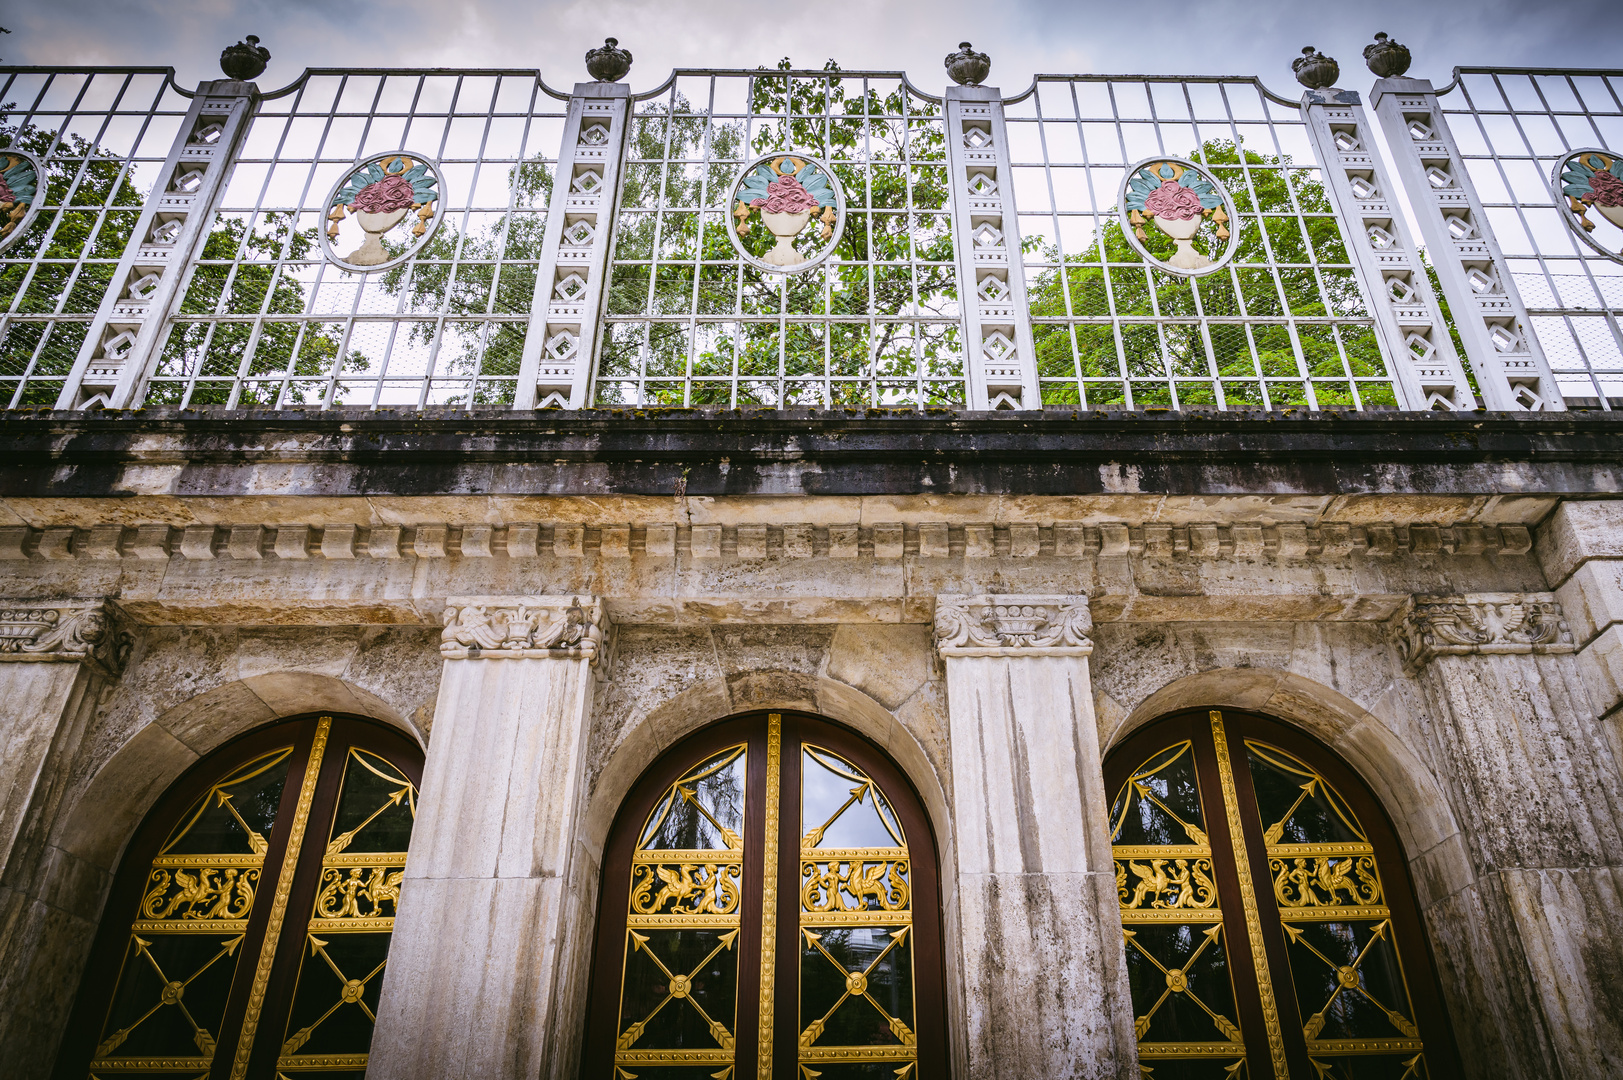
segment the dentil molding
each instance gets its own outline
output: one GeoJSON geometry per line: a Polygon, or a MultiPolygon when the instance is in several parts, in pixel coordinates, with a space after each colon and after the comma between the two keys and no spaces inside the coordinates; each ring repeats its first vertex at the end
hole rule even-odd
{"type": "Polygon", "coordinates": [[[452,659],[489,658],[579,658],[595,663],[602,651],[606,621],[602,599],[594,596],[561,595],[557,596],[493,597],[449,597],[443,615],[442,656],[452,659]]]}
{"type": "Polygon", "coordinates": [[[0,600],[0,661],[81,662],[115,679],[121,674],[133,645],[133,636],[119,627],[114,608],[105,598],[76,598],[60,600],[0,600]]]}
{"type": "Polygon", "coordinates": [[[1406,668],[1416,672],[1435,657],[1448,655],[1541,654],[1571,653],[1575,647],[1559,604],[1552,593],[1482,593],[1449,597],[1417,596],[1411,607],[1395,618],[1394,631],[1406,668]]]}
{"type": "Polygon", "coordinates": [[[1092,623],[1087,596],[1037,595],[938,595],[934,622],[936,646],[943,657],[1068,655],[1087,655],[1092,652],[1091,632],[1092,623]]]}

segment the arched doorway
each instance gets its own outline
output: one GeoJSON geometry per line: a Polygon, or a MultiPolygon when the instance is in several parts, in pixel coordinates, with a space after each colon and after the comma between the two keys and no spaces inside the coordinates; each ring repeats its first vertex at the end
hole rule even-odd
{"type": "Polygon", "coordinates": [[[1150,1077],[1284,1079],[1288,1077],[1411,1080],[1457,1076],[1456,1056],[1402,850],[1386,815],[1366,786],[1332,751],[1295,729],[1258,715],[1199,709],[1158,720],[1128,738],[1105,761],[1113,851],[1140,1060],[1150,1077]]]}
{"type": "Polygon", "coordinates": [[[928,820],[911,785],[884,752],[841,726],[806,714],[774,713],[738,717],[705,729],[669,750],[637,782],[621,807],[606,843],[583,1075],[596,1080],[680,1080],[753,1076],[945,1078],[947,1069],[937,852],[928,820]]]}
{"type": "Polygon", "coordinates": [[[164,793],[130,842],[113,885],[55,1071],[60,1080],[133,1076],[181,1080],[268,1080],[276,1076],[363,1077],[421,779],[422,753],[397,732],[365,720],[319,716],[276,723],[231,742],[192,768],[164,793]]]}

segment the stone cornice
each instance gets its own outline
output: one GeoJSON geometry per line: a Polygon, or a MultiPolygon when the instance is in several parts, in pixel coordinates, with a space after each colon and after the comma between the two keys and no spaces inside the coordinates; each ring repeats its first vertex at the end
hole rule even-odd
{"type": "Polygon", "coordinates": [[[448,659],[507,659],[530,658],[584,659],[595,664],[603,648],[606,620],[601,598],[583,595],[552,596],[481,596],[448,598],[442,617],[441,653],[448,659]]]}
{"type": "Polygon", "coordinates": [[[75,662],[84,664],[111,678],[118,678],[133,646],[133,636],[118,625],[116,609],[104,598],[73,598],[47,601],[0,599],[0,661],[75,662]]]}
{"type": "Polygon", "coordinates": [[[1481,593],[1447,597],[1429,596],[1415,597],[1413,605],[1394,619],[1394,633],[1407,670],[1415,672],[1437,656],[1571,653],[1575,648],[1559,603],[1552,593],[1481,593]]]}
{"type": "Polygon", "coordinates": [[[1045,595],[942,595],[937,597],[934,628],[937,647],[943,657],[1073,655],[1087,655],[1093,650],[1089,636],[1092,624],[1087,596],[1045,595]]]}

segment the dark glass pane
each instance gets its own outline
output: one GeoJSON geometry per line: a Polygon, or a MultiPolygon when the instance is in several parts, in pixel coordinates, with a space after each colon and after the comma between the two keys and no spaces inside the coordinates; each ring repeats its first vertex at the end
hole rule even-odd
{"type": "Polygon", "coordinates": [[[385,933],[331,933],[324,936],[309,935],[281,1055],[285,1059],[291,1055],[360,1054],[368,1053],[391,934],[385,933]]]}
{"type": "Polygon", "coordinates": [[[347,763],[343,787],[331,832],[332,853],[403,852],[407,850],[415,815],[416,787],[398,768],[380,756],[352,748],[347,763]]]}
{"type": "Polygon", "coordinates": [[[846,1046],[902,1046],[913,1030],[912,939],[911,928],[822,927],[802,930],[801,977],[801,1043],[812,1048],[846,1046]]]}
{"type": "Polygon", "coordinates": [[[1246,746],[1251,775],[1267,843],[1358,843],[1366,839],[1346,802],[1314,771],[1292,757],[1273,748],[1247,742],[1246,746]]]}
{"type": "Polygon", "coordinates": [[[264,854],[272,831],[291,761],[291,748],[283,748],[264,755],[234,770],[209,790],[185,815],[162,850],[164,855],[264,854]]]}
{"type": "Polygon", "coordinates": [[[1185,742],[1158,752],[1137,769],[1119,791],[1111,812],[1113,845],[1153,845],[1205,843],[1204,824],[1191,743],[1185,742]]]}
{"type": "Polygon", "coordinates": [[[1128,943],[1126,952],[1133,1008],[1141,1042],[1230,1042],[1238,1035],[1232,987],[1221,925],[1167,925],[1135,922],[1127,927],[1128,943]]]}
{"type": "Polygon", "coordinates": [[[1310,1047],[1314,1040],[1351,1038],[1372,1039],[1415,1038],[1418,1034],[1411,1020],[1407,994],[1393,943],[1390,920],[1375,922],[1303,922],[1285,925],[1292,976],[1310,1047]]]}
{"type": "Polygon", "coordinates": [[[1375,1054],[1337,1057],[1318,1054],[1312,1056],[1313,1063],[1320,1069],[1323,1080],[1427,1080],[1431,1075],[1426,1066],[1424,1054],[1408,1052],[1397,1054],[1375,1054]]]}
{"type": "Polygon", "coordinates": [[[721,1050],[732,1048],[737,982],[736,929],[693,928],[688,929],[629,931],[620,1024],[622,1050],[676,1049],[721,1050]]]}
{"type": "Polygon", "coordinates": [[[239,954],[240,935],[188,934],[154,934],[132,935],[108,1020],[95,1055],[99,1060],[133,1057],[179,1057],[208,1060],[214,1051],[227,996],[239,954]]]}

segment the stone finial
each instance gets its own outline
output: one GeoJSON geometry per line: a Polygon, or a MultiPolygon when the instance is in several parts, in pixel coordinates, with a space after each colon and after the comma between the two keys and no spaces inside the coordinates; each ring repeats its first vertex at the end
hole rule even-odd
{"type": "Polygon", "coordinates": [[[1335,60],[1319,52],[1313,46],[1309,45],[1303,47],[1301,56],[1292,61],[1292,68],[1298,81],[1308,89],[1317,90],[1332,87],[1339,77],[1339,66],[1335,60]]]}
{"type": "Polygon", "coordinates": [[[585,56],[587,71],[596,80],[602,82],[615,82],[625,77],[633,64],[633,56],[629,50],[618,48],[617,38],[607,37],[603,47],[588,50],[585,56]]]}
{"type": "Polygon", "coordinates": [[[935,641],[943,656],[1086,654],[1092,646],[1088,636],[1092,626],[1087,596],[998,595],[970,596],[938,595],[935,616],[935,641]]]}
{"type": "Polygon", "coordinates": [[[1391,39],[1383,32],[1377,32],[1374,37],[1374,41],[1363,49],[1363,56],[1370,71],[1380,78],[1401,77],[1408,69],[1411,63],[1411,55],[1408,48],[1391,39]]]}
{"type": "Polygon", "coordinates": [[[251,81],[263,73],[271,55],[268,49],[259,45],[259,37],[249,34],[245,40],[229,46],[222,51],[220,58],[220,66],[228,78],[237,81],[251,81]]]}
{"type": "Polygon", "coordinates": [[[974,51],[970,42],[960,42],[959,51],[945,56],[944,65],[949,76],[960,85],[973,86],[980,86],[988,76],[990,69],[990,59],[987,53],[974,51]]]}

